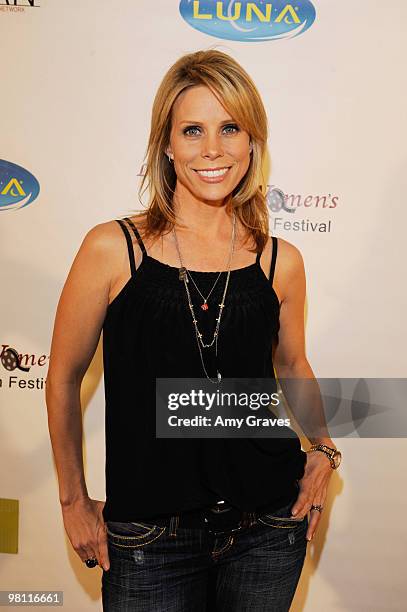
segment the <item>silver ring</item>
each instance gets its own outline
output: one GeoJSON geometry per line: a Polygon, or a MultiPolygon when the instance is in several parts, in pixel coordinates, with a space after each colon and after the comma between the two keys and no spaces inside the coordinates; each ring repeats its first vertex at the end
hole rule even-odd
{"type": "Polygon", "coordinates": [[[312,505],[311,507],[311,511],[313,509],[318,511],[322,514],[323,506],[319,505],[312,505]]]}

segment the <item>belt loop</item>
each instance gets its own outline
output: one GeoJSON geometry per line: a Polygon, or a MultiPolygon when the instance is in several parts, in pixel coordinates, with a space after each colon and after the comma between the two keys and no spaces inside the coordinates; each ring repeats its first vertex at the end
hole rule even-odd
{"type": "Polygon", "coordinates": [[[175,516],[171,516],[169,528],[169,536],[172,537],[176,537],[177,534],[176,533],[179,523],[179,515],[173,515],[175,516]]]}
{"type": "Polygon", "coordinates": [[[242,517],[241,526],[244,528],[250,527],[251,525],[251,512],[247,511],[243,511],[242,513],[242,517]]]}
{"type": "Polygon", "coordinates": [[[247,511],[243,512],[243,516],[242,527],[249,528],[257,522],[257,512],[255,511],[247,511]]]}

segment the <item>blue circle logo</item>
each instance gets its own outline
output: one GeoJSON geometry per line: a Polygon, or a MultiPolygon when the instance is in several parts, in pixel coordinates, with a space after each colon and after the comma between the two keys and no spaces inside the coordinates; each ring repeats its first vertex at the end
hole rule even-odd
{"type": "Polygon", "coordinates": [[[179,9],[183,19],[195,29],[208,35],[223,39],[247,42],[255,42],[297,37],[311,27],[316,17],[316,12],[315,8],[310,0],[302,0],[292,3],[281,0],[270,2],[259,0],[255,2],[230,0],[217,1],[209,0],[181,0],[179,9]]]}
{"type": "Polygon", "coordinates": [[[39,182],[29,171],[18,165],[8,161],[0,159],[0,211],[23,208],[28,205],[36,199],[40,190],[39,182]]]}

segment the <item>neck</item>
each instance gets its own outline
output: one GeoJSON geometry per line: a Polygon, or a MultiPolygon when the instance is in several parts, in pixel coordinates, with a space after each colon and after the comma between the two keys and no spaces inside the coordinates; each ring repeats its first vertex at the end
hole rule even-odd
{"type": "Polygon", "coordinates": [[[175,228],[177,232],[186,231],[197,236],[202,236],[221,237],[225,235],[230,235],[231,226],[234,216],[226,211],[226,206],[228,198],[221,201],[203,201],[195,198],[185,197],[176,190],[173,201],[174,207],[174,212],[177,220],[175,228]]]}

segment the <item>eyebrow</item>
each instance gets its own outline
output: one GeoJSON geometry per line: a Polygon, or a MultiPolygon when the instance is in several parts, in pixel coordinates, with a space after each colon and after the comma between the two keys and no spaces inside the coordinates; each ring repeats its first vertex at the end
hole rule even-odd
{"type": "MultiPolygon", "coordinates": [[[[198,121],[189,120],[185,120],[180,122],[180,125],[185,123],[197,125],[202,125],[204,124],[198,121]]],[[[228,123],[233,122],[235,121],[231,118],[230,118],[220,122],[220,126],[221,125],[228,123]]]]}

